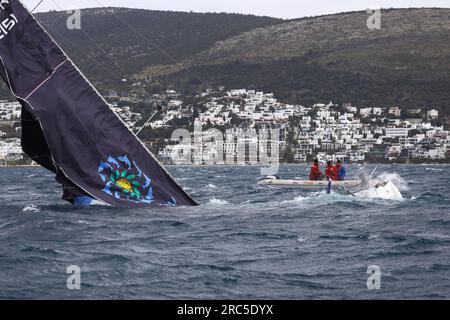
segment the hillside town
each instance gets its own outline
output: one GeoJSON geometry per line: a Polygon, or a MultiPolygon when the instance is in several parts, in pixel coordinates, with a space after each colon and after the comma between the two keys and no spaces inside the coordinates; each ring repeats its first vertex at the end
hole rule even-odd
{"type": "MultiPolygon", "coordinates": [[[[308,162],[317,157],[321,161],[341,159],[348,163],[355,162],[448,162],[450,158],[450,133],[438,110],[430,108],[400,108],[396,106],[355,106],[350,103],[318,103],[311,106],[294,105],[279,101],[273,93],[244,89],[227,90],[223,87],[209,89],[188,98],[173,90],[145,97],[121,95],[112,90],[107,96],[111,107],[134,133],[145,124],[143,140],[164,163],[179,163],[180,153],[184,154],[184,163],[203,164],[258,164],[262,162],[261,149],[277,149],[281,162],[296,163],[308,162]],[[144,105],[162,106],[155,118],[147,121],[152,112],[140,113],[144,105]],[[180,129],[180,125],[191,135],[180,140],[170,134],[176,129],[180,129]],[[186,160],[186,149],[193,156],[186,160]]],[[[0,101],[0,163],[19,161],[23,156],[20,144],[20,104],[16,102],[0,101]]]]}

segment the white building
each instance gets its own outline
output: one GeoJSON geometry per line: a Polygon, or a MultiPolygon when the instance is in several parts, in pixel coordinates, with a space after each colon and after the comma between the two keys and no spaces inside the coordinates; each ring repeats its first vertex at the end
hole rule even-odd
{"type": "Polygon", "coordinates": [[[386,134],[385,132],[386,137],[394,138],[399,137],[407,137],[408,135],[409,129],[407,128],[386,128],[386,134]]]}
{"type": "Polygon", "coordinates": [[[396,117],[400,117],[401,115],[401,109],[397,107],[391,107],[389,110],[389,114],[394,115],[396,117]]]}
{"type": "Polygon", "coordinates": [[[433,119],[437,119],[439,117],[439,113],[438,110],[433,109],[429,111],[427,112],[429,113],[427,113],[430,118],[433,119]]]}

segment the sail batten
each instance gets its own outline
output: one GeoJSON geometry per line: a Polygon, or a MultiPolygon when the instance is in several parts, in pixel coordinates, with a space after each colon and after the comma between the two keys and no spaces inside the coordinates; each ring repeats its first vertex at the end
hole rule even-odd
{"type": "Polygon", "coordinates": [[[91,197],[112,205],[127,207],[131,206],[196,205],[195,201],[190,198],[133,132],[129,129],[120,117],[112,110],[107,102],[45,30],[24,7],[18,0],[11,0],[0,13],[0,20],[8,22],[8,30],[0,35],[0,57],[3,68],[0,74],[22,105],[23,123],[22,143],[24,151],[41,165],[56,173],[56,180],[63,185],[63,198],[73,203],[80,199],[85,199],[91,197]]]}

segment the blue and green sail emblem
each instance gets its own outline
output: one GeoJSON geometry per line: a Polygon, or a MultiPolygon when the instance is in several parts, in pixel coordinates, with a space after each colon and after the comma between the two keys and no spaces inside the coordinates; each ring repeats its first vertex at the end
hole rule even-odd
{"type": "Polygon", "coordinates": [[[144,174],[135,163],[130,161],[127,155],[115,158],[110,155],[106,162],[101,162],[97,172],[105,185],[104,186],[103,192],[118,199],[121,199],[136,203],[145,203],[150,204],[154,202],[153,190],[151,184],[151,179],[144,174]]]}

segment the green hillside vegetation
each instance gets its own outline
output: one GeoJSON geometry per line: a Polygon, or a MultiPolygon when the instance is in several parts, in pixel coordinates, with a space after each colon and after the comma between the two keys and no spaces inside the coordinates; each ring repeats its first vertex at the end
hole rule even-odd
{"type": "Polygon", "coordinates": [[[252,30],[223,41],[217,42],[214,46],[203,52],[187,59],[173,68],[165,67],[165,73],[156,67],[145,69],[138,77],[158,77],[162,83],[174,84],[186,88],[197,83],[185,70],[196,73],[205,83],[222,84],[227,86],[257,88],[275,92],[280,98],[299,103],[327,102],[331,100],[338,102],[352,102],[363,105],[396,105],[408,108],[418,106],[429,108],[436,107],[449,113],[450,109],[450,9],[397,9],[382,11],[382,30],[369,30],[366,25],[368,14],[364,12],[354,12],[303,19],[252,30]]]}
{"type": "MultiPolygon", "coordinates": [[[[195,13],[164,11],[157,11],[121,8],[94,8],[81,10],[81,24],[82,30],[69,30],[66,26],[67,20],[70,14],[65,11],[55,11],[34,14],[36,18],[49,33],[55,39],[86,75],[103,93],[107,93],[108,89],[115,89],[121,91],[130,90],[129,86],[124,85],[121,81],[149,66],[171,64],[189,57],[209,48],[218,41],[223,40],[249,30],[256,28],[284,22],[280,19],[248,15],[219,13],[195,13]]],[[[12,98],[2,82],[0,93],[0,98],[12,98]]]]}
{"type": "Polygon", "coordinates": [[[121,75],[131,75],[149,66],[171,64],[175,61],[180,61],[207,49],[217,42],[252,29],[283,22],[279,19],[246,15],[219,13],[194,13],[159,11],[119,8],[82,9],[81,16],[81,22],[82,30],[69,30],[66,26],[66,22],[69,15],[65,12],[53,12],[36,14],[37,18],[49,32],[77,63],[97,79],[104,71],[93,59],[97,60],[115,72],[121,75]]]}
{"type": "MultiPolygon", "coordinates": [[[[368,12],[352,12],[286,21],[267,17],[223,13],[213,14],[154,11],[131,9],[103,8],[82,10],[82,31],[66,29],[67,12],[39,13],[36,17],[103,94],[112,88],[125,95],[134,89],[154,93],[170,88],[189,94],[205,88],[223,85],[230,89],[242,87],[274,92],[277,97],[291,103],[310,104],[318,102],[350,102],[362,106],[388,106],[438,108],[450,115],[450,9],[391,9],[382,11],[381,30],[369,30],[366,25],[368,12]]],[[[4,86],[1,97],[8,97],[4,86]]]]}

